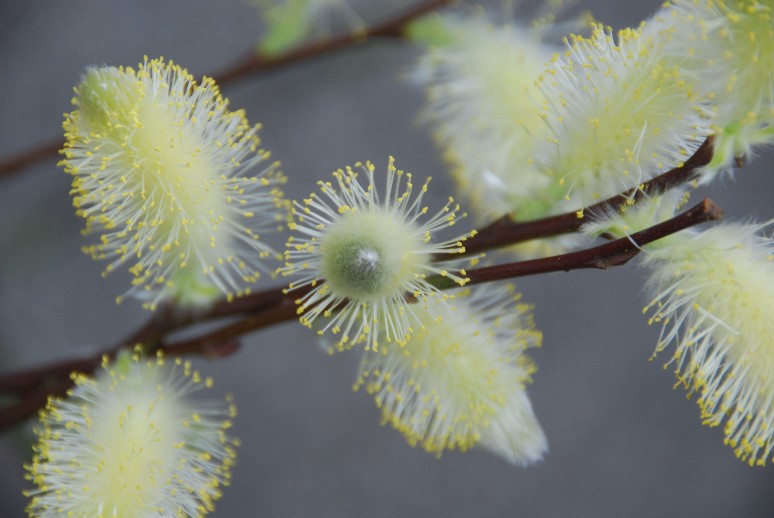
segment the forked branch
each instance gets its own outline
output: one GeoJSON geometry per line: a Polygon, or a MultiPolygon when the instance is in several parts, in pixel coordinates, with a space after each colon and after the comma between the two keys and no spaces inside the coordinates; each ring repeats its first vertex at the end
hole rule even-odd
{"type": "MultiPolygon", "coordinates": [[[[169,309],[160,311],[144,326],[124,340],[91,357],[80,360],[69,360],[34,369],[8,374],[0,378],[0,391],[19,397],[19,401],[5,407],[0,414],[0,431],[24,420],[45,404],[49,396],[62,396],[72,385],[68,374],[74,370],[90,374],[99,366],[103,355],[113,356],[121,348],[141,345],[148,354],[162,348],[167,355],[200,354],[211,356],[223,356],[236,350],[238,337],[252,331],[290,320],[297,316],[295,300],[304,295],[304,289],[286,295],[284,289],[277,288],[251,296],[252,305],[242,303],[229,306],[222,304],[216,305],[210,313],[198,319],[179,315],[169,309]],[[173,331],[187,325],[208,319],[245,313],[244,317],[196,337],[182,341],[168,341],[168,335],[173,331]]],[[[586,250],[544,258],[476,269],[466,272],[471,284],[475,284],[544,273],[592,268],[603,269],[624,264],[640,252],[643,246],[692,226],[722,217],[722,210],[708,198],[701,203],[671,219],[628,236],[586,250]]],[[[458,285],[446,277],[437,276],[428,280],[441,289],[448,289],[458,285]]]]}

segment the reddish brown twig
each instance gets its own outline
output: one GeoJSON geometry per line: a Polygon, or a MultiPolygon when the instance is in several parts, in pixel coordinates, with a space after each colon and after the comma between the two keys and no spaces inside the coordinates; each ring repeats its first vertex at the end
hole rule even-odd
{"type": "MultiPolygon", "coordinates": [[[[525,261],[470,270],[466,272],[471,284],[475,284],[532,275],[589,268],[603,269],[624,264],[639,253],[642,247],[657,240],[685,229],[705,222],[721,219],[723,215],[723,210],[711,200],[705,198],[701,203],[669,220],[630,235],[593,248],[546,258],[525,261]]],[[[438,287],[442,289],[453,287],[454,283],[450,283],[445,277],[442,283],[438,283],[438,287]]]]}
{"type": "Polygon", "coordinates": [[[159,344],[162,338],[179,327],[190,322],[190,317],[177,316],[170,308],[161,308],[144,325],[102,352],[88,357],[77,359],[70,359],[38,367],[7,374],[0,377],[0,392],[21,396],[25,396],[45,385],[60,382],[62,377],[74,371],[82,372],[87,374],[92,373],[100,363],[103,356],[107,355],[113,357],[119,349],[140,345],[150,351],[159,344]]]}
{"type": "Polygon", "coordinates": [[[5,178],[43,160],[54,157],[57,155],[59,149],[61,149],[64,143],[62,139],[56,139],[48,142],[8,158],[0,162],[0,179],[5,178]]]}
{"type": "MultiPolygon", "coordinates": [[[[723,210],[711,200],[705,199],[690,209],[668,220],[633,234],[586,250],[544,258],[487,267],[467,271],[467,276],[470,280],[469,285],[546,273],[594,268],[604,269],[625,264],[640,252],[642,247],[669,235],[699,224],[723,218],[723,210]]],[[[282,296],[278,304],[271,306],[260,312],[201,336],[182,342],[165,345],[164,350],[172,355],[198,353],[202,348],[243,335],[249,332],[293,319],[297,317],[295,300],[304,294],[291,293],[282,296]]],[[[441,289],[448,289],[458,287],[457,283],[445,277],[437,276],[427,280],[441,289]]]]}
{"type": "Polygon", "coordinates": [[[243,335],[251,331],[294,319],[297,315],[297,306],[295,301],[299,296],[295,293],[282,296],[278,304],[266,308],[262,311],[217,329],[202,336],[183,341],[170,343],[163,346],[165,353],[172,355],[200,354],[201,351],[243,335]]]}
{"type": "MultiPolygon", "coordinates": [[[[603,269],[624,264],[640,252],[642,246],[692,226],[722,217],[722,210],[708,198],[687,211],[669,220],[623,238],[585,250],[562,255],[471,270],[467,272],[471,284],[475,284],[545,273],[591,268],[603,269]]],[[[283,294],[281,290],[266,292],[277,299],[275,304],[262,304],[260,311],[195,338],[166,344],[161,346],[168,355],[200,354],[220,356],[232,353],[238,347],[234,339],[249,332],[294,319],[297,307],[294,301],[300,294],[283,294]]],[[[27,375],[47,369],[48,372],[60,371],[56,382],[49,386],[36,386],[34,392],[30,387],[21,401],[6,407],[0,415],[0,430],[20,422],[36,412],[45,403],[49,395],[63,395],[72,384],[69,379],[62,376],[66,367],[67,374],[75,362],[68,362],[36,371],[27,371],[27,375]]],[[[81,361],[75,370],[90,373],[100,364],[103,353],[81,361]]],[[[160,333],[169,325],[162,325],[158,327],[146,326],[147,330],[134,336],[145,335],[158,345],[160,333]]],[[[428,280],[441,289],[453,288],[458,285],[445,277],[438,276],[428,280]]],[[[122,342],[119,347],[133,345],[133,337],[122,342]]],[[[118,348],[114,347],[104,354],[113,355],[118,348]]],[[[18,378],[23,373],[5,377],[18,378]]]]}
{"type": "Polygon", "coordinates": [[[3,407],[0,413],[0,430],[3,430],[22,422],[44,407],[50,397],[63,397],[72,386],[72,382],[69,378],[61,379],[50,385],[42,387],[35,391],[28,394],[20,401],[3,407]]]}

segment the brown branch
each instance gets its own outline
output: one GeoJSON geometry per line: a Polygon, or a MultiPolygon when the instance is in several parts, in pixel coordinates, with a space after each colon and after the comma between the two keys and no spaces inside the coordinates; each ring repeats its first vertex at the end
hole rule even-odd
{"type": "Polygon", "coordinates": [[[74,371],[91,374],[100,363],[103,356],[107,355],[113,358],[120,349],[140,345],[150,352],[160,344],[162,338],[174,330],[192,321],[189,317],[176,316],[170,308],[161,308],[144,325],[102,352],[85,358],[64,360],[46,365],[3,375],[0,379],[0,392],[21,396],[25,396],[45,385],[59,383],[62,377],[67,376],[74,371]]]}
{"type": "MultiPolygon", "coordinates": [[[[690,209],[666,221],[630,235],[590,249],[544,258],[475,269],[466,272],[471,284],[476,284],[532,275],[591,268],[604,269],[613,266],[618,266],[626,263],[640,252],[642,247],[657,240],[685,229],[709,221],[722,219],[723,210],[710,199],[705,199],[690,209]]],[[[436,284],[441,290],[452,287],[457,284],[446,278],[436,284]]]]}
{"type": "Polygon", "coordinates": [[[61,139],[56,139],[10,157],[0,162],[0,180],[8,177],[28,167],[46,159],[56,157],[59,150],[63,147],[64,141],[61,139]]]}
{"type": "Polygon", "coordinates": [[[206,351],[223,343],[243,335],[251,331],[267,327],[276,324],[292,320],[297,317],[298,306],[295,302],[299,295],[295,294],[283,295],[280,302],[258,313],[224,326],[205,335],[184,341],[170,343],[163,346],[165,354],[176,356],[190,354],[201,354],[202,350],[206,351]]]}
{"type": "MultiPolygon", "coordinates": [[[[75,371],[91,374],[99,365],[104,354],[112,357],[122,348],[132,347],[139,344],[148,352],[152,352],[161,345],[162,339],[172,332],[189,324],[202,323],[224,317],[260,314],[263,310],[283,304],[287,298],[281,286],[236,299],[230,302],[223,300],[217,303],[206,313],[195,317],[176,313],[170,308],[161,308],[154,313],[152,318],[136,331],[99,353],[85,358],[58,361],[42,366],[0,375],[0,392],[20,396],[24,396],[37,388],[50,382],[55,382],[75,371]]],[[[310,288],[295,290],[293,298],[302,297],[310,288]]],[[[209,355],[209,351],[199,351],[185,350],[185,353],[195,353],[209,355]]],[[[180,346],[181,355],[185,347],[180,346]]]]}
{"type": "MultiPolygon", "coordinates": [[[[193,318],[177,316],[170,309],[162,310],[142,328],[103,353],[82,360],[68,361],[0,377],[0,389],[22,395],[23,400],[4,408],[0,420],[0,430],[19,422],[32,414],[46,402],[45,394],[60,394],[70,386],[69,375],[73,367],[82,372],[92,373],[100,363],[103,354],[113,355],[121,348],[141,343],[149,353],[161,347],[170,355],[195,354],[221,356],[232,353],[237,346],[232,340],[248,332],[291,320],[296,317],[296,301],[312,288],[307,287],[288,294],[282,289],[271,289],[244,298],[230,306],[220,302],[208,313],[197,318],[196,322],[232,315],[247,313],[247,317],[225,325],[213,331],[188,340],[163,344],[162,339],[172,331],[193,322],[193,318]]],[[[702,203],[667,221],[631,235],[591,249],[540,259],[471,270],[467,272],[471,284],[475,284],[536,274],[587,268],[605,268],[624,264],[638,253],[641,247],[663,237],[700,223],[721,218],[723,210],[706,198],[702,203]]],[[[441,290],[457,286],[446,277],[436,276],[428,280],[441,290]]]]}
{"type": "Polygon", "coordinates": [[[0,413],[0,430],[3,430],[22,422],[34,414],[46,405],[49,397],[64,397],[73,384],[71,380],[67,379],[63,379],[49,386],[43,387],[34,392],[27,394],[25,398],[18,402],[3,407],[0,413]]]}
{"type": "MultiPolygon", "coordinates": [[[[364,31],[330,38],[310,43],[274,57],[258,55],[253,50],[229,67],[211,76],[222,86],[248,75],[275,70],[295,63],[304,61],[351,47],[363,44],[375,38],[401,38],[407,26],[411,21],[451,3],[455,0],[428,0],[402,13],[370,27],[364,31]]],[[[7,178],[38,162],[55,157],[65,144],[61,138],[43,144],[0,161],[0,180],[7,178]]]]}
{"type": "MultiPolygon", "coordinates": [[[[625,264],[640,252],[642,247],[669,235],[699,224],[723,218],[723,210],[711,200],[705,199],[700,203],[671,219],[631,235],[587,250],[539,259],[481,268],[467,271],[467,276],[470,280],[469,285],[539,274],[590,268],[604,269],[625,264]]],[[[222,342],[232,340],[248,332],[295,319],[297,315],[297,306],[294,301],[304,294],[293,293],[287,295],[283,295],[279,303],[265,308],[265,310],[201,336],[181,342],[164,345],[163,350],[169,355],[197,354],[222,342]]],[[[458,287],[457,283],[445,277],[435,276],[427,280],[440,289],[448,289],[458,287]]]]}
{"type": "Polygon", "coordinates": [[[478,234],[465,242],[466,255],[474,254],[539,238],[551,237],[578,231],[585,224],[589,222],[588,215],[603,214],[612,210],[617,211],[633,202],[639,201],[646,197],[661,194],[675,187],[689,182],[697,178],[700,168],[711,161],[713,153],[712,137],[706,140],[684,164],[662,174],[639,186],[585,208],[582,212],[583,217],[578,218],[578,212],[574,211],[533,221],[520,222],[514,221],[510,215],[503,216],[478,232],[478,234]]]}

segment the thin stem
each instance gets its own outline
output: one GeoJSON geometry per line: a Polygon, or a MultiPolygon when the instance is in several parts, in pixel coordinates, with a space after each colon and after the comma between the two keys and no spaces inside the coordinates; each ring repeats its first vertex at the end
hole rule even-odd
{"type": "MultiPolygon", "coordinates": [[[[722,209],[709,199],[705,199],[690,209],[666,221],[625,237],[585,250],[549,257],[481,268],[467,271],[466,276],[470,279],[469,285],[532,275],[591,268],[604,269],[625,264],[640,252],[644,246],[662,238],[698,224],[721,219],[723,215],[722,209]]],[[[433,282],[440,289],[448,289],[457,284],[444,277],[433,282]]]]}
{"type": "MultiPolygon", "coordinates": [[[[32,415],[46,404],[49,397],[63,397],[74,384],[69,373],[76,372],[91,375],[101,363],[104,356],[114,358],[120,349],[138,346],[148,355],[161,347],[161,338],[192,320],[188,316],[176,316],[171,308],[161,308],[146,324],[105,351],[85,358],[65,361],[11,374],[0,378],[0,390],[22,396],[21,400],[3,408],[0,414],[0,431],[19,423],[32,415]]],[[[216,346],[202,343],[198,351],[184,351],[190,354],[198,354],[210,356],[224,356],[236,350],[235,345],[224,340],[216,346]]]]}
{"type": "Polygon", "coordinates": [[[56,156],[58,152],[62,147],[64,143],[62,139],[57,139],[42,144],[34,148],[19,153],[0,162],[0,179],[7,177],[41,161],[56,156]]]}
{"type": "Polygon", "coordinates": [[[160,308],[144,325],[106,350],[92,356],[78,359],[70,359],[42,366],[7,374],[0,378],[0,391],[19,396],[26,396],[43,385],[58,382],[61,377],[75,371],[89,374],[93,372],[100,363],[103,356],[107,355],[113,358],[120,349],[140,345],[149,352],[159,345],[162,338],[177,328],[188,323],[192,319],[179,317],[169,308],[160,308]]]}
{"type": "Polygon", "coordinates": [[[50,386],[42,387],[36,391],[29,394],[21,401],[3,407],[0,413],[0,431],[20,423],[36,413],[40,408],[44,407],[50,397],[64,397],[69,389],[73,386],[73,382],[69,379],[63,379],[50,386]]]}
{"type": "MultiPolygon", "coordinates": [[[[248,312],[246,317],[192,339],[163,344],[163,337],[172,331],[194,321],[189,317],[177,318],[171,310],[163,311],[142,328],[103,353],[76,362],[68,361],[8,375],[0,379],[0,389],[21,395],[23,399],[4,408],[0,420],[0,430],[17,423],[30,416],[45,403],[47,393],[60,395],[71,385],[69,374],[73,367],[82,372],[92,373],[100,363],[103,354],[112,356],[121,348],[141,344],[148,353],[162,347],[169,355],[198,354],[220,357],[231,353],[239,346],[233,340],[251,331],[294,319],[298,313],[295,300],[303,296],[308,288],[288,294],[282,289],[268,290],[251,296],[251,303],[232,307],[232,313],[222,304],[216,305],[210,313],[195,320],[199,322],[212,318],[248,312]]],[[[669,220],[626,237],[589,249],[562,255],[471,270],[466,272],[471,284],[475,284],[551,272],[590,268],[603,269],[624,264],[640,252],[642,246],[689,227],[722,217],[722,211],[712,200],[706,199],[689,210],[669,220]]],[[[446,277],[436,276],[427,280],[440,289],[449,289],[457,285],[446,277]]]]}
{"type": "MultiPolygon", "coordinates": [[[[402,13],[370,27],[363,31],[330,38],[320,41],[315,41],[277,56],[263,56],[251,51],[232,65],[218,73],[212,75],[218,84],[222,86],[251,74],[266,72],[366,43],[376,38],[401,38],[410,22],[453,2],[455,0],[427,0],[402,13]]],[[[59,150],[63,148],[65,142],[58,138],[0,161],[0,180],[9,177],[34,164],[47,159],[56,157],[59,150]]]]}
{"type": "MultiPolygon", "coordinates": [[[[42,366],[10,373],[0,376],[0,392],[20,396],[24,396],[42,385],[68,375],[74,371],[82,372],[88,374],[94,371],[106,353],[112,358],[120,349],[140,345],[148,352],[152,352],[160,345],[163,338],[172,332],[189,324],[201,323],[220,318],[248,314],[259,314],[266,309],[280,305],[287,299],[283,288],[279,287],[260,292],[228,302],[225,299],[215,304],[207,313],[194,317],[177,313],[170,308],[161,308],[154,313],[152,318],[137,330],[102,352],[84,358],[60,361],[42,366]]],[[[308,289],[294,291],[293,298],[303,296],[308,289]]]]}
{"type": "Polygon", "coordinates": [[[540,238],[552,237],[577,231],[585,224],[589,222],[589,216],[617,211],[633,202],[637,202],[647,197],[661,194],[673,188],[696,179],[699,174],[699,169],[711,161],[713,154],[713,143],[711,137],[706,140],[684,164],[659,175],[639,186],[585,208],[581,212],[573,211],[537,220],[522,222],[514,221],[510,214],[502,217],[480,230],[478,234],[465,242],[465,255],[477,254],[489,250],[540,238]]]}
{"type": "Polygon", "coordinates": [[[172,355],[181,355],[194,353],[200,354],[202,350],[207,350],[257,329],[268,327],[275,324],[292,320],[297,317],[298,305],[294,302],[298,295],[284,295],[279,303],[267,308],[263,311],[224,326],[202,336],[183,341],[170,343],[163,346],[165,353],[172,355]]]}

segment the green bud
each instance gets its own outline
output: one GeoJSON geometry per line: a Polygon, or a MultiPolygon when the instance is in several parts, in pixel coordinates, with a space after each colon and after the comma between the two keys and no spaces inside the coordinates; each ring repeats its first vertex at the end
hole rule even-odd
{"type": "Polygon", "coordinates": [[[335,290],[349,297],[361,298],[380,294],[390,280],[391,274],[385,260],[385,254],[381,247],[373,240],[357,236],[336,240],[328,246],[330,252],[323,254],[322,274],[335,290]]]}
{"type": "Polygon", "coordinates": [[[103,131],[110,128],[117,122],[124,124],[130,121],[130,115],[138,102],[142,97],[141,91],[137,92],[135,79],[132,73],[114,67],[90,68],[83,77],[78,89],[78,102],[85,121],[96,130],[103,131]]]}

